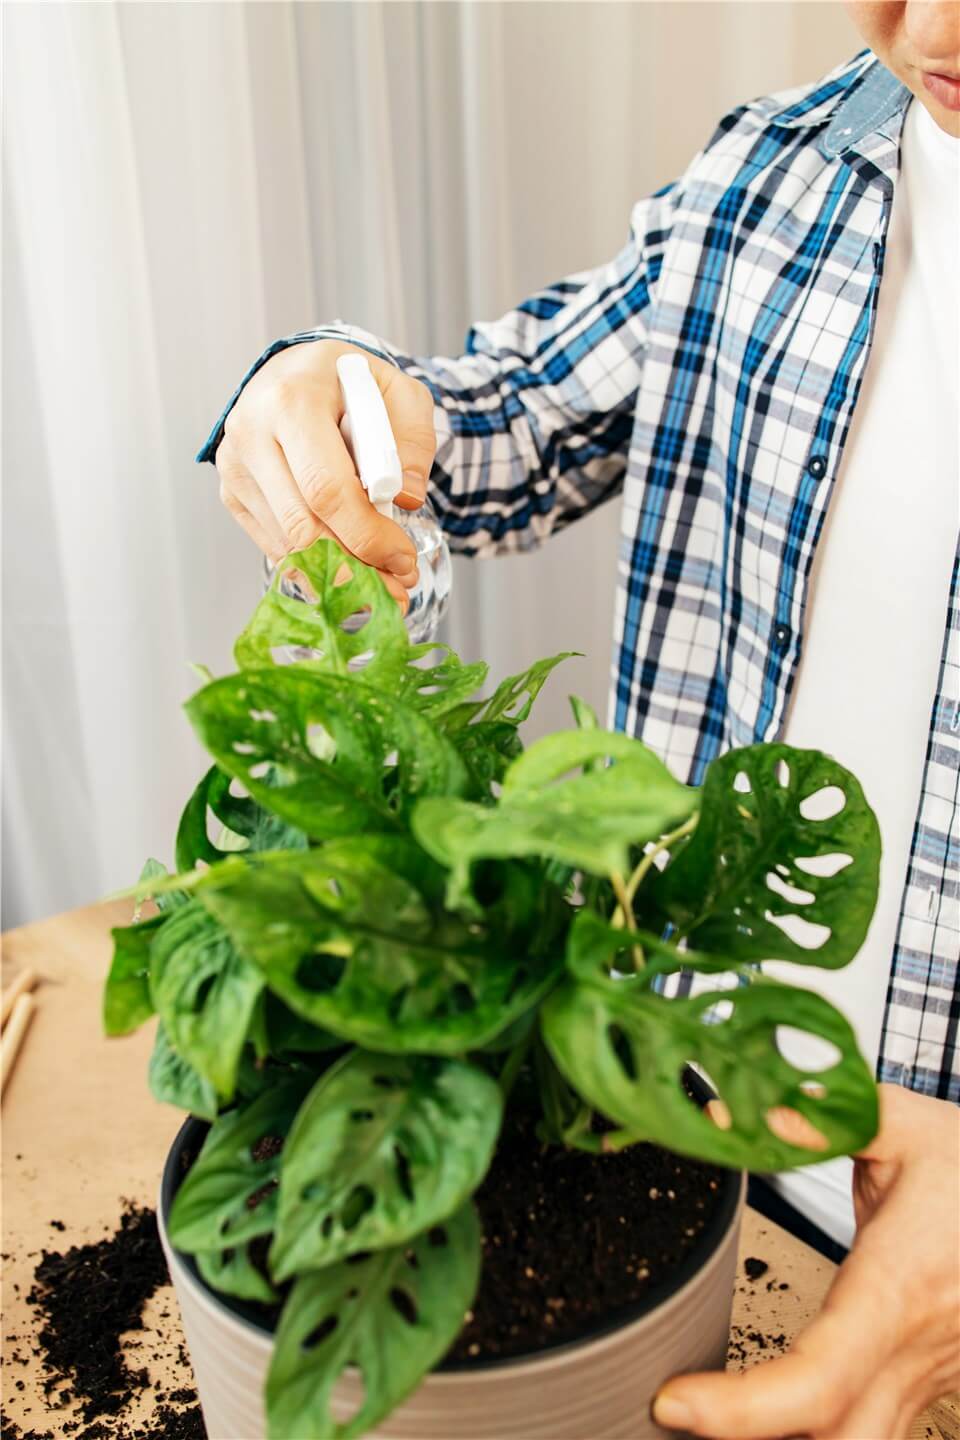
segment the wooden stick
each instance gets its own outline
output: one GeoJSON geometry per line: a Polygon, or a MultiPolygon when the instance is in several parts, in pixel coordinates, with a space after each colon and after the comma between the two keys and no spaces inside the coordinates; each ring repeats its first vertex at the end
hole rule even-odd
{"type": "Polygon", "coordinates": [[[31,990],[35,987],[38,978],[36,972],[32,968],[27,968],[18,975],[3,995],[0,1007],[0,1027],[5,1026],[16,1001],[21,995],[31,990]]]}
{"type": "Polygon", "coordinates": [[[0,1093],[3,1089],[12,1071],[26,1031],[36,1006],[33,996],[28,993],[22,993],[17,999],[13,1007],[10,1021],[0,1041],[0,1093]]]}

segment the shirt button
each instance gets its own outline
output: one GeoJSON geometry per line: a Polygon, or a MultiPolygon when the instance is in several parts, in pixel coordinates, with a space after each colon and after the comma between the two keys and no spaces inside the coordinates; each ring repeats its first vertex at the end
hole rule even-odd
{"type": "Polygon", "coordinates": [[[827,461],[825,456],[817,454],[813,456],[808,460],[806,468],[809,475],[818,480],[822,479],[826,472],[827,468],[827,461]]]}
{"type": "Polygon", "coordinates": [[[776,648],[782,652],[786,650],[790,644],[792,633],[790,627],[782,623],[775,626],[773,632],[773,638],[776,648]]]}

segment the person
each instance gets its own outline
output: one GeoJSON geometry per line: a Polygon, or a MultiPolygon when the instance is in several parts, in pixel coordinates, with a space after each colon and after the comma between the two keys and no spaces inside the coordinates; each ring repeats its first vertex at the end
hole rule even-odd
{"type": "MultiPolygon", "coordinates": [[[[400,602],[416,580],[416,552],[404,531],[367,504],[342,438],[335,359],[350,347],[366,351],[390,413],[405,474],[401,505],[414,509],[430,490],[452,548],[476,556],[527,549],[622,492],[612,723],[651,744],[683,779],[695,784],[721,749],[776,738],[833,752],[859,776],[879,818],[884,847],[877,912],[864,948],[828,991],[854,1016],[862,1049],[876,1060],[881,1084],[881,1132],[852,1168],[856,1236],[821,1312],[786,1356],[744,1374],[676,1376],[656,1397],[654,1415],[663,1426],[731,1440],[802,1435],[821,1440],[896,1440],[930,1401],[960,1385],[960,1058],[958,774],[960,747],[960,603],[957,531],[960,500],[960,7],[955,0],[856,0],[848,6],[870,48],[814,85],[734,109],[678,181],[635,206],[628,245],[610,264],[549,287],[497,322],[476,325],[461,357],[417,360],[354,327],[333,324],[276,341],[253,366],[197,458],[216,460],[224,505],[272,559],[328,534],[379,571],[400,602]]],[[[848,1183],[830,1165],[805,1170],[793,1198],[838,1238],[853,1238],[848,1183]]]]}

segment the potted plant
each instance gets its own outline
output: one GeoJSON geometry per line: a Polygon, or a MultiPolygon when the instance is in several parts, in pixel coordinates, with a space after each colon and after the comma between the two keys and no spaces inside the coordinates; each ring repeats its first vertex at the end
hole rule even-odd
{"type": "Polygon", "coordinates": [[[772,744],[736,750],[713,762],[700,789],[681,785],[640,741],[602,729],[586,704],[572,700],[575,726],[523,748],[517,731],[559,655],[477,697],[487,667],[409,640],[398,609],[376,575],[324,539],[289,560],[300,584],[296,599],[277,576],[236,643],[237,673],[206,681],[185,708],[213,763],[187,804],[176,837],[176,875],[149,861],[137,891],[157,912],[118,931],[103,1009],[112,1036],[160,1017],[149,1077],[154,1095],[191,1113],[165,1171],[160,1221],[212,1437],[533,1437],[658,1435],[647,1409],[657,1386],[675,1370],[724,1362],[744,1169],[777,1170],[851,1151],[868,1142],[878,1123],[874,1084],[847,1021],[820,996],[763,978],[755,963],[772,957],[835,968],[851,960],[866,933],[877,893],[878,827],[855,778],[824,754],[772,744]],[[782,1027],[800,1028],[830,1043],[831,1059],[818,1074],[799,1069],[782,1053],[782,1027]],[[817,1134],[817,1150],[789,1142],[769,1121],[782,1108],[800,1113],[817,1134]],[[681,972],[712,976],[712,990],[670,998],[664,987],[681,972]],[[830,819],[809,819],[809,797],[829,786],[843,801],[830,819]]]}

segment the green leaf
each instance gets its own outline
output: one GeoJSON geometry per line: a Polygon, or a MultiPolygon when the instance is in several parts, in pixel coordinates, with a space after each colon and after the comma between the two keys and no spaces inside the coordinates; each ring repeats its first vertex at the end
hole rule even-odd
{"type": "Polygon", "coordinates": [[[342,1038],[319,1027],[290,1009],[277,995],[267,991],[264,996],[265,1006],[266,1048],[269,1053],[279,1056],[288,1056],[292,1053],[319,1055],[344,1047],[342,1038]]]}
{"type": "Polygon", "coordinates": [[[750,972],[729,957],[682,949],[643,929],[614,928],[597,913],[584,906],[578,912],[567,936],[566,967],[574,977],[588,983],[629,977],[638,988],[649,989],[656,978],[683,970],[714,974],[732,972],[750,979],[750,972]],[[639,946],[645,960],[642,968],[634,974],[633,952],[639,946]]]}
{"type": "Polygon", "coordinates": [[[878,889],[880,838],[877,822],[855,777],[823,753],[776,744],[754,746],[730,752],[711,764],[703,786],[701,815],[692,837],[659,876],[650,875],[649,894],[661,912],[703,951],[720,951],[739,960],[782,959],[834,969],[847,964],[859,950],[869,928],[878,889]],[[801,812],[810,797],[831,786],[842,792],[843,806],[832,819],[811,820],[801,812]],[[800,943],[775,922],[787,917],[823,928],[804,932],[818,948],[800,943]],[[824,856],[849,857],[849,862],[835,874],[812,874],[806,865],[824,856]]]}
{"type": "Polygon", "coordinates": [[[171,1045],[161,1023],[158,1027],[148,1071],[149,1086],[154,1099],[187,1111],[201,1119],[214,1120],[217,1113],[217,1098],[212,1086],[185,1060],[180,1057],[171,1045]]]}
{"type": "Polygon", "coordinates": [[[450,1215],[477,1187],[489,1167],[502,1115],[501,1093],[494,1080],[474,1066],[458,1060],[426,1060],[353,1052],[320,1079],[301,1109],[285,1146],[281,1171],[278,1220],[270,1256],[271,1271],[278,1282],[307,1269],[319,1269],[356,1252],[399,1244],[450,1215]]]}
{"type": "Polygon", "coordinates": [[[347,834],[399,830],[405,811],[419,795],[461,794],[468,783],[465,768],[451,743],[427,718],[385,694],[364,688],[360,704],[355,680],[315,673],[297,665],[228,676],[201,690],[185,706],[198,736],[223,770],[241,782],[260,805],[319,840],[347,834]]]}
{"type": "Polygon", "coordinates": [[[111,966],[103,994],[103,1022],[105,1033],[112,1036],[128,1034],[135,1030],[155,1013],[149,987],[150,946],[152,940],[166,917],[160,915],[136,924],[111,930],[114,947],[111,966]]]}
{"type": "Polygon", "coordinates": [[[449,901],[453,906],[468,899],[471,865],[478,859],[535,856],[601,875],[627,869],[631,846],[642,845],[688,817],[697,807],[699,793],[677,782],[653,752],[631,737],[598,730],[560,731],[535,743],[511,764],[505,775],[500,803],[492,808],[446,797],[420,801],[412,817],[413,831],[424,848],[451,871],[449,901]],[[561,780],[569,771],[609,756],[617,763],[561,780]]]}
{"type": "Polygon", "coordinates": [[[569,911],[533,871],[517,865],[490,879],[494,887],[481,920],[475,922],[444,910],[442,871],[413,843],[400,837],[371,836],[333,842],[302,855],[272,857],[258,864],[223,864],[208,871],[196,895],[227,930],[237,948],[259,966],[270,989],[304,1020],[347,1041],[390,1052],[456,1055],[485,1044],[539,1001],[562,968],[563,931],[569,922],[569,911]]]}
{"type": "Polygon", "coordinates": [[[515,725],[507,720],[471,724],[453,732],[451,738],[470,776],[470,796],[485,803],[493,801],[493,785],[501,783],[510,763],[524,751],[515,725]]]}
{"type": "Polygon", "coordinates": [[[528,718],[533,705],[549,675],[563,660],[575,656],[579,652],[562,652],[556,655],[539,660],[518,674],[505,678],[487,700],[476,700],[461,704],[447,713],[444,719],[444,725],[448,732],[453,732],[472,723],[479,725],[503,723],[515,730],[528,718]]]}
{"type": "Polygon", "coordinates": [[[245,670],[274,663],[274,650],[283,647],[300,647],[315,652],[312,658],[299,663],[342,676],[368,652],[373,675],[391,679],[398,667],[397,656],[405,656],[410,643],[400,610],[377,573],[328,539],[320,539],[303,551],[291,553],[277,569],[270,585],[236,643],[234,652],[238,666],[245,670]],[[301,598],[282,593],[284,578],[293,574],[301,598]],[[342,628],[366,611],[368,619],[357,629],[342,628]]]}
{"type": "Polygon", "coordinates": [[[210,768],[196,787],[182,815],[176,841],[176,864],[179,871],[190,871],[201,861],[211,864],[238,850],[253,852],[282,848],[303,849],[307,847],[307,837],[302,831],[288,824],[249,798],[238,797],[231,794],[232,777],[215,765],[210,768]],[[212,814],[224,829],[225,837],[233,842],[228,847],[223,836],[218,846],[209,839],[208,814],[212,814]]]}
{"type": "Polygon", "coordinates": [[[134,918],[138,920],[140,907],[144,899],[152,896],[161,914],[169,913],[186,903],[188,896],[185,892],[170,888],[171,882],[177,878],[172,876],[165,865],[153,858],[148,858],[141,870],[137,887],[140,898],[134,918]],[[153,890],[154,883],[158,889],[153,890]]]}
{"type": "Polygon", "coordinates": [[[553,656],[536,661],[523,672],[507,678],[499,684],[494,693],[482,706],[477,716],[478,722],[488,722],[508,720],[515,726],[522,724],[529,716],[531,709],[544,684],[554,669],[566,659],[577,657],[580,652],[561,652],[553,656]]]}
{"type": "Polygon", "coordinates": [[[295,652],[300,667],[344,677],[349,672],[354,683],[375,686],[436,718],[453,709],[483,684],[488,668],[482,661],[465,666],[448,646],[432,643],[412,646],[400,610],[378,574],[328,539],[320,539],[304,551],[291,553],[275,573],[270,588],[234,647],[238,665],[245,670],[273,664],[278,652],[295,652]],[[296,595],[284,593],[284,579],[295,575],[296,595]],[[441,660],[431,666],[420,663],[432,654],[441,654],[441,660]]]}
{"type": "Polygon", "coordinates": [[[569,701],[577,728],[583,730],[595,730],[600,728],[598,717],[593,707],[580,697],[571,694],[569,701]]]}
{"type": "Polygon", "coordinates": [[[852,1028],[834,1007],[814,993],[759,978],[753,985],[673,1000],[653,993],[634,976],[607,980],[598,974],[587,980],[567,980],[549,996],[541,1012],[542,1034],[552,1056],[571,1085],[592,1106],[633,1136],[714,1163],[762,1171],[776,1171],[817,1162],[862,1148],[877,1131],[877,1096],[871,1072],[859,1053],[852,1028]],[[805,1030],[835,1045],[839,1058],[820,1073],[808,1073],[789,1063],[778,1046],[778,1026],[805,1030]],[[786,1107],[806,1117],[827,1141],[826,1148],[816,1151],[781,1141],[768,1127],[766,1117],[774,1107],[786,1107]],[[688,1097],[681,1082],[686,1065],[697,1064],[731,1112],[731,1129],[721,1129],[688,1097]]]}
{"type": "Polygon", "coordinates": [[[277,1292],[251,1258],[250,1247],[249,1243],[212,1252],[201,1252],[196,1257],[196,1262],[202,1278],[215,1290],[244,1300],[268,1304],[275,1303],[279,1298],[277,1292]]]}
{"type": "Polygon", "coordinates": [[[273,1230],[277,1209],[277,1186],[281,1165],[279,1146],[271,1142],[285,1141],[296,1115],[315,1078],[309,1075],[293,1075],[280,1081],[252,1102],[220,1116],[213,1124],[200,1153],[177,1192],[169,1218],[170,1241],[179,1249],[191,1253],[220,1251],[227,1246],[234,1248],[273,1230]],[[250,1200],[259,1194],[261,1198],[254,1207],[250,1200]]]}
{"type": "Polygon", "coordinates": [[[224,1101],[233,1097],[239,1060],[264,982],[260,971],[236,950],[228,935],[196,897],[170,917],[154,937],[151,949],[150,989],[153,1002],[173,1047],[213,1088],[224,1101]]]}
{"type": "Polygon", "coordinates": [[[270,1440],[358,1440],[389,1414],[442,1358],[458,1334],[477,1290],[481,1259],[479,1223],[469,1203],[449,1219],[407,1243],[300,1277],[292,1289],[281,1317],[265,1392],[270,1440]],[[336,1383],[348,1366],[359,1370],[363,1388],[362,1405],[349,1419],[339,1420],[333,1394],[336,1383]]]}

